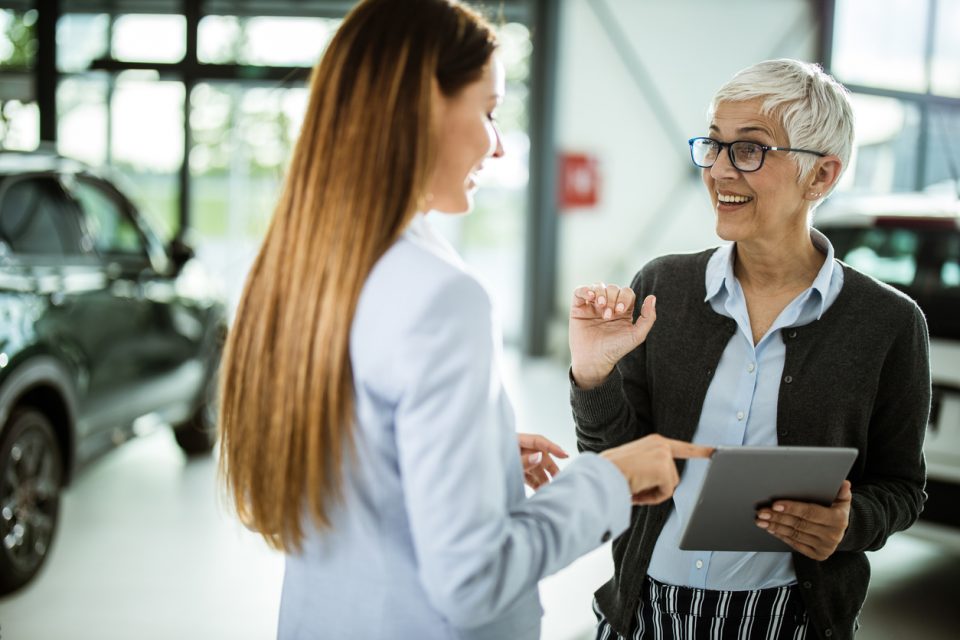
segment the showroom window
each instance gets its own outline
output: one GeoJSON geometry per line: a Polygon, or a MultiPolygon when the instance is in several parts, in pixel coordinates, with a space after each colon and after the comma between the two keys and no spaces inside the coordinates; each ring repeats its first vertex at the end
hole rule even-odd
{"type": "Polygon", "coordinates": [[[878,193],[921,190],[939,190],[955,193],[960,189],[960,150],[953,143],[960,135],[960,41],[956,37],[956,25],[960,24],[960,0],[835,0],[833,30],[826,58],[832,73],[851,90],[857,126],[857,151],[852,170],[845,175],[842,187],[878,193]]]}
{"type": "Polygon", "coordinates": [[[198,60],[204,63],[236,63],[265,66],[310,66],[314,64],[339,25],[340,19],[293,17],[251,17],[208,15],[200,19],[198,33],[198,60]]]}
{"type": "MultiPolygon", "coordinates": [[[[228,298],[237,301],[244,276],[270,220],[307,105],[309,73],[336,31],[350,2],[335,0],[272,0],[268,3],[239,3],[222,0],[60,0],[55,17],[32,10],[33,0],[15,0],[12,9],[0,10],[0,138],[7,148],[37,149],[41,130],[56,141],[57,152],[97,167],[109,167],[139,207],[168,241],[186,232],[201,259],[227,280],[228,298]],[[55,103],[55,120],[45,119],[54,109],[37,109],[37,83],[55,103]],[[56,33],[46,41],[37,66],[38,33],[56,33]],[[43,60],[56,60],[45,72],[43,60]]],[[[497,114],[507,156],[486,166],[475,202],[475,214],[465,217],[437,216],[437,225],[498,295],[506,340],[516,343],[521,339],[526,263],[530,143],[528,113],[532,41],[528,25],[532,4],[524,0],[503,0],[491,12],[501,40],[499,51],[507,72],[507,95],[497,114]]]]}
{"type": "Polygon", "coordinates": [[[2,77],[0,84],[0,147],[27,150],[36,148],[39,143],[39,111],[34,95],[32,72],[35,64],[37,43],[36,34],[37,10],[21,11],[0,9],[0,73],[2,77]]]}

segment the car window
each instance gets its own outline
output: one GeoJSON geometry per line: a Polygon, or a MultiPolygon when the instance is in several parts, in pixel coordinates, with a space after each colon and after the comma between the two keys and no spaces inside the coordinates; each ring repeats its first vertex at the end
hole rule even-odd
{"type": "Polygon", "coordinates": [[[48,177],[37,177],[9,181],[5,189],[0,190],[0,236],[14,253],[32,255],[76,255],[82,253],[79,230],[73,217],[75,210],[55,179],[48,177]]]}
{"type": "Polygon", "coordinates": [[[946,239],[944,261],[941,270],[941,283],[944,288],[960,288],[960,234],[955,234],[946,239]]]}
{"type": "Polygon", "coordinates": [[[904,229],[874,229],[865,230],[851,240],[845,253],[837,256],[851,266],[887,283],[908,286],[913,283],[917,272],[917,251],[921,241],[916,231],[904,229]]]}
{"type": "Polygon", "coordinates": [[[834,246],[837,257],[855,268],[898,288],[914,299],[926,315],[930,337],[960,340],[960,231],[945,229],[890,227],[878,227],[862,228],[828,226],[822,229],[834,246]]]}
{"type": "Polygon", "coordinates": [[[101,187],[86,180],[78,180],[73,186],[72,192],[82,208],[86,226],[96,248],[101,254],[145,256],[145,251],[139,231],[133,221],[124,210],[121,203],[101,187]]]}

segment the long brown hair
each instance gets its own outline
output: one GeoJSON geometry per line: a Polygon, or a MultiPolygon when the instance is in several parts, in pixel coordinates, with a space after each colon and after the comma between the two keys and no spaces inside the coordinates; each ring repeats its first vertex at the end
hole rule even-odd
{"type": "Polygon", "coordinates": [[[330,504],[341,496],[343,456],[353,448],[354,394],[348,344],[352,318],[363,284],[376,261],[398,237],[417,211],[432,168],[431,102],[435,82],[448,97],[479,78],[496,44],[492,28],[476,13],[452,0],[363,0],[346,17],[312,74],[309,104],[270,227],[246,281],[222,362],[220,470],[241,520],[283,551],[300,549],[306,510],[321,528],[330,527],[330,504]]]}

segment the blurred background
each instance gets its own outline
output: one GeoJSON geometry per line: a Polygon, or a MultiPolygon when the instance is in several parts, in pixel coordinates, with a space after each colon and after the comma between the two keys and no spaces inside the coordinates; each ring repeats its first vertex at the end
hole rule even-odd
{"type": "MultiPolygon", "coordinates": [[[[572,451],[576,448],[566,398],[566,322],[568,297],[575,286],[600,280],[625,284],[645,261],[662,254],[697,250],[717,244],[709,199],[690,161],[686,139],[706,133],[706,109],[715,90],[741,68],[767,58],[790,57],[818,62],[851,90],[856,115],[857,149],[835,198],[911,194],[949,203],[957,201],[960,184],[960,0],[490,0],[479,5],[498,23],[508,86],[499,114],[506,157],[488,164],[470,216],[437,218],[435,222],[488,284],[500,311],[507,351],[507,378],[525,431],[542,432],[572,451]]],[[[272,210],[306,104],[309,72],[353,2],[333,0],[0,0],[0,148],[13,151],[10,174],[33,171],[30,158],[58,155],[81,162],[128,198],[151,269],[179,277],[184,262],[204,270],[228,321],[272,210]]],[[[27,585],[0,599],[0,638],[271,638],[275,628],[283,560],[233,521],[218,491],[215,455],[197,455],[164,425],[178,421],[154,410],[133,429],[112,429],[106,446],[83,458],[62,497],[58,524],[42,568],[27,585]],[[99,454],[138,435],[108,455],[99,454]]],[[[960,520],[945,520],[897,537],[873,557],[875,578],[863,619],[862,639],[955,638],[960,632],[956,585],[960,577],[960,520]]],[[[609,549],[604,547],[542,583],[545,639],[589,638],[592,621],[589,596],[610,574],[609,549]]],[[[951,403],[960,383],[943,384],[944,484],[960,483],[959,411],[951,403]]],[[[960,308],[954,306],[945,317],[944,357],[960,369],[960,308]]],[[[960,269],[946,266],[944,285],[960,291],[960,269]]],[[[14,322],[0,307],[0,326],[14,322]]]]}

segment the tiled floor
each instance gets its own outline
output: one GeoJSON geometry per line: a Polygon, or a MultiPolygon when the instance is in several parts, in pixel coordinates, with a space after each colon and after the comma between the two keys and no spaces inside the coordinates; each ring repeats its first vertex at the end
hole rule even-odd
{"type": "MultiPolygon", "coordinates": [[[[160,430],[118,449],[87,468],[64,496],[60,533],[44,571],[29,588],[0,601],[0,639],[5,640],[76,640],[225,639],[270,638],[274,635],[283,560],[228,516],[215,481],[215,460],[186,461],[166,430],[160,430]]],[[[859,640],[946,640],[960,637],[960,554],[900,535],[872,557],[874,578],[859,640]]],[[[572,452],[576,450],[567,404],[565,368],[549,361],[520,362],[511,357],[506,371],[523,430],[543,433],[572,452]]],[[[608,548],[603,547],[540,584],[544,608],[543,638],[550,640],[583,640],[589,637],[593,619],[589,607],[590,594],[611,572],[608,548]]]]}

